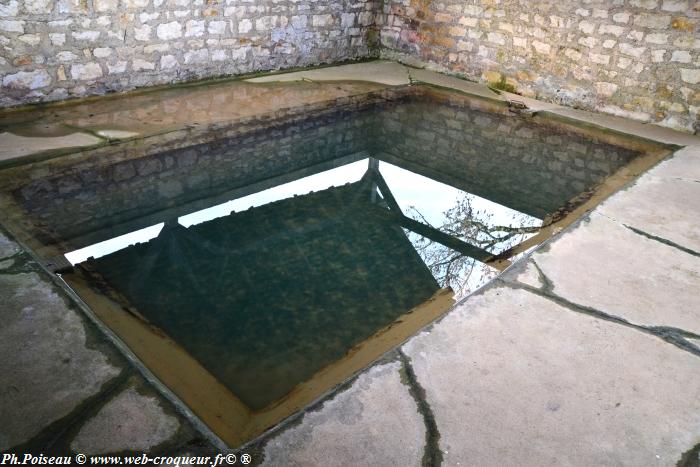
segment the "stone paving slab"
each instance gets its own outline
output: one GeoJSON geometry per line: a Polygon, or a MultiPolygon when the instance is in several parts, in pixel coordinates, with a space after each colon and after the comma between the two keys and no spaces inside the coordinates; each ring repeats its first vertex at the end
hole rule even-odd
{"type": "Polygon", "coordinates": [[[0,288],[3,292],[2,321],[3,325],[0,329],[0,354],[11,358],[0,358],[0,386],[3,426],[0,430],[0,451],[28,441],[45,426],[67,415],[86,399],[97,394],[105,383],[119,374],[119,369],[101,352],[87,348],[86,336],[83,323],[73,310],[69,309],[63,297],[56,294],[36,272],[20,273],[8,273],[6,269],[0,272],[0,288]]]}
{"type": "Polygon", "coordinates": [[[177,414],[176,409],[146,382],[117,350],[81,313],[77,307],[20,246],[0,232],[0,286],[3,301],[0,307],[0,375],[0,452],[9,450],[24,453],[66,454],[72,451],[87,454],[142,451],[166,445],[176,452],[188,448],[193,443],[206,452],[213,452],[213,448],[182,416],[177,414]]]}
{"type": "Polygon", "coordinates": [[[372,367],[360,376],[351,387],[323,404],[319,409],[306,413],[298,424],[287,429],[266,444],[264,451],[264,466],[374,466],[421,466],[425,442],[425,430],[422,418],[406,384],[401,379],[399,362],[372,367]]]}
{"type": "Polygon", "coordinates": [[[7,160],[47,150],[76,147],[91,146],[103,142],[104,140],[92,135],[86,133],[76,132],[69,135],[49,137],[33,137],[16,135],[11,133],[4,132],[0,134],[0,161],[7,160]]]}
{"type": "Polygon", "coordinates": [[[690,181],[694,181],[700,183],[700,145],[695,145],[682,148],[677,151],[669,158],[661,162],[648,173],[651,175],[661,178],[671,178],[682,179],[690,181]]]}
{"type": "Polygon", "coordinates": [[[686,180],[657,177],[649,173],[642,176],[635,185],[621,192],[606,201],[597,208],[598,212],[647,235],[671,242],[680,247],[689,249],[697,253],[700,252],[700,230],[697,223],[700,215],[700,182],[686,180]]]}
{"type": "Polygon", "coordinates": [[[399,85],[410,84],[408,68],[394,61],[380,60],[328,67],[310,69],[286,73],[279,73],[262,76],[245,80],[252,83],[264,83],[305,80],[322,81],[343,81],[347,80],[370,81],[394,86],[399,85]]]}
{"type": "MultiPolygon", "coordinates": [[[[551,283],[551,289],[553,293],[577,304],[584,304],[607,314],[619,317],[636,324],[651,326],[668,326],[677,327],[700,335],[700,258],[658,241],[639,234],[597,213],[593,214],[576,228],[559,236],[545,248],[532,255],[531,259],[551,283]]],[[[516,280],[537,287],[542,287],[535,264],[530,263],[524,272],[516,276],[516,280]]]]}
{"type": "Polygon", "coordinates": [[[500,285],[469,299],[432,328],[409,341],[404,347],[435,417],[445,465],[504,466],[533,465],[675,465],[682,455],[700,441],[700,378],[690,376],[700,374],[700,359],[657,338],[620,325],[604,321],[570,310],[531,292],[500,285]]]}
{"type": "Polygon", "coordinates": [[[174,417],[164,412],[157,398],[140,394],[135,387],[129,387],[104,406],[98,413],[85,423],[71,443],[71,448],[76,452],[98,454],[128,451],[136,451],[147,452],[154,447],[167,441],[175,436],[180,426],[179,421],[174,417]]]}

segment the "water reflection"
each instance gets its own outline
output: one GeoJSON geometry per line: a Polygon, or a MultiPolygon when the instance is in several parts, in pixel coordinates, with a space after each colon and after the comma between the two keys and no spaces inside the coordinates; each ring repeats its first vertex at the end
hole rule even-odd
{"type": "MultiPolygon", "coordinates": [[[[420,224],[411,224],[402,230],[441,287],[453,289],[457,296],[465,295],[494,277],[498,270],[482,261],[491,254],[497,254],[518,244],[537,231],[542,224],[541,220],[385,162],[367,158],[213,206],[183,215],[171,222],[187,228],[202,223],[277,201],[354,183],[364,178],[371,181],[374,189],[369,195],[373,202],[391,209],[389,199],[396,203],[394,210],[420,224]],[[454,237],[482,249],[487,255],[477,254],[476,258],[462,251],[453,249],[431,236],[426,237],[415,231],[428,231],[432,229],[454,237]],[[373,174],[382,180],[383,186],[379,189],[373,174]]],[[[146,242],[159,236],[165,222],[145,228],[66,253],[65,257],[74,265],[81,263],[90,258],[96,259],[136,244],[146,242]]],[[[396,218],[397,225],[401,225],[401,218],[396,218]]]]}
{"type": "Polygon", "coordinates": [[[38,248],[70,259],[75,279],[117,300],[120,306],[172,338],[249,407],[259,411],[346,354],[375,333],[405,318],[408,312],[450,287],[459,298],[483,284],[512,261],[509,254],[549,222],[578,196],[633,159],[637,153],[552,126],[474,109],[463,98],[429,95],[413,87],[383,101],[256,125],[234,136],[138,157],[117,157],[107,162],[87,161],[35,179],[0,196],[2,206],[20,217],[38,248]]]}

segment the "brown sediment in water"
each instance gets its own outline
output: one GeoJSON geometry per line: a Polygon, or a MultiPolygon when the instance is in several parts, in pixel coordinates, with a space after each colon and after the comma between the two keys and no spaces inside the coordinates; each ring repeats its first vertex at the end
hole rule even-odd
{"type": "Polygon", "coordinates": [[[61,275],[64,280],[90,307],[101,320],[120,337],[144,364],[223,440],[233,448],[255,438],[271,427],[320,398],[389,351],[405,341],[416,332],[444,314],[455,303],[451,289],[441,289],[425,302],[414,308],[389,325],[375,332],[372,336],[350,349],[345,356],[317,372],[311,379],[299,384],[288,394],[259,411],[253,411],[187,353],[184,349],[161,330],[149,323],[122,297],[102,280],[98,274],[83,267],[77,267],[72,272],[61,275]]]}

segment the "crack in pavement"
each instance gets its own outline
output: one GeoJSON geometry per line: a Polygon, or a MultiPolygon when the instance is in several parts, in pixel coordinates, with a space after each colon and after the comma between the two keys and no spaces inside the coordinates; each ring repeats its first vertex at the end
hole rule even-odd
{"type": "Polygon", "coordinates": [[[19,252],[15,254],[2,259],[0,259],[0,262],[12,261],[12,263],[5,267],[0,268],[0,275],[15,275],[25,273],[37,273],[41,270],[35,266],[23,252],[19,252]]]}
{"type": "Polygon", "coordinates": [[[504,283],[524,290],[554,302],[572,311],[588,315],[603,320],[629,327],[648,334],[652,335],[696,356],[700,357],[700,348],[685,338],[691,338],[696,339],[700,337],[696,334],[692,332],[677,328],[668,326],[648,326],[632,323],[621,317],[607,313],[589,306],[577,304],[557,295],[553,292],[554,284],[546,275],[535,261],[531,258],[531,262],[537,270],[539,275],[540,280],[543,285],[540,289],[517,281],[511,282],[507,282],[502,279],[497,279],[504,283]]]}
{"type": "Polygon", "coordinates": [[[70,444],[81,428],[106,404],[129,384],[129,379],[133,374],[133,370],[127,367],[114,377],[104,383],[96,393],[85,398],[66,415],[50,423],[30,439],[3,452],[8,453],[41,452],[48,455],[55,455],[72,454],[70,444]]]}
{"type": "Polygon", "coordinates": [[[439,445],[440,434],[431,408],[427,400],[425,391],[418,381],[410,362],[410,358],[399,348],[398,353],[401,364],[401,380],[408,388],[410,394],[416,403],[419,412],[423,418],[426,431],[426,441],[422,463],[422,467],[437,467],[442,464],[443,458],[439,445]]]}
{"type": "Polygon", "coordinates": [[[672,247],[691,255],[698,257],[700,257],[700,253],[669,240],[646,232],[626,224],[621,224],[625,227],[635,233],[642,236],[672,247]]]}
{"type": "Polygon", "coordinates": [[[694,446],[694,447],[682,454],[681,459],[677,462],[676,467],[700,467],[700,443],[694,446]]]}

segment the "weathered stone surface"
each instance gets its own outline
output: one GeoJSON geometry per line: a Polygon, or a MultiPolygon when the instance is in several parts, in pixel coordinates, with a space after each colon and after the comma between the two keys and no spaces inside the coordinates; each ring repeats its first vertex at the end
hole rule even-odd
{"type": "Polygon", "coordinates": [[[372,368],[360,376],[348,389],[325,402],[318,410],[307,412],[297,426],[293,425],[266,443],[264,466],[309,466],[313,465],[336,466],[375,465],[420,466],[425,440],[424,422],[408,389],[400,380],[400,363],[390,363],[372,368]]]}
{"type": "Polygon", "coordinates": [[[19,4],[17,0],[9,0],[11,1],[0,3],[0,17],[7,18],[16,16],[19,12],[19,4]]]}
{"type": "Polygon", "coordinates": [[[175,22],[171,22],[158,25],[157,30],[157,37],[162,40],[176,39],[182,36],[182,27],[179,22],[173,21],[175,22]]]}
{"type": "Polygon", "coordinates": [[[7,160],[15,158],[45,150],[73,147],[88,146],[97,144],[102,141],[91,134],[78,132],[63,136],[49,137],[26,137],[4,132],[0,134],[0,160],[7,160]]]}
{"type": "Polygon", "coordinates": [[[612,6],[594,8],[575,2],[558,3],[555,10],[515,0],[503,0],[496,4],[484,0],[464,7],[449,3],[431,4],[430,9],[418,0],[389,0],[384,12],[376,21],[381,28],[381,56],[432,69],[464,75],[471,79],[487,81],[487,72],[497,72],[522,95],[580,108],[613,114],[691,132],[696,131],[698,116],[691,108],[694,93],[681,94],[663,91],[700,83],[700,72],[692,45],[700,23],[685,1],[638,0],[623,6],[621,1],[612,6]],[[665,86],[647,86],[640,83],[663,83],[665,86]],[[554,53],[557,59],[540,60],[554,53]],[[611,86],[616,86],[616,92],[610,92],[611,86]],[[677,63],[689,64],[680,68],[677,63]]]}
{"type": "Polygon", "coordinates": [[[97,12],[109,12],[116,11],[119,5],[119,0],[93,0],[93,6],[97,12]]]}
{"type": "Polygon", "coordinates": [[[27,13],[41,15],[50,13],[52,9],[53,5],[53,0],[24,0],[24,8],[27,13]]]}
{"type": "Polygon", "coordinates": [[[683,178],[689,180],[700,181],[700,146],[689,146],[676,151],[671,158],[665,160],[653,168],[651,172],[654,176],[664,178],[683,178]]]}
{"type": "MultiPolygon", "coordinates": [[[[650,326],[672,326],[700,334],[700,297],[696,292],[700,287],[700,258],[640,235],[605,217],[594,213],[590,219],[558,238],[544,251],[534,254],[532,258],[553,285],[553,293],[575,303],[591,307],[607,314],[620,317],[632,323],[650,326]]],[[[530,266],[523,274],[523,280],[531,285],[534,267],[530,266]]]]}
{"type": "Polygon", "coordinates": [[[445,465],[675,465],[683,453],[700,441],[700,379],[690,376],[700,371],[700,359],[657,338],[623,326],[599,320],[570,310],[529,292],[499,286],[472,297],[428,331],[410,340],[404,347],[420,383],[424,388],[438,427],[445,465]]]}
{"type": "Polygon", "coordinates": [[[5,0],[0,3],[0,31],[4,36],[5,59],[0,56],[1,78],[10,84],[17,73],[41,73],[41,86],[23,84],[26,77],[0,98],[0,107],[117,91],[186,80],[319,64],[378,55],[375,46],[379,38],[374,27],[376,3],[344,0],[334,3],[324,0],[276,0],[273,5],[196,0],[93,0],[5,0]],[[55,57],[60,54],[71,59],[55,64],[55,57]],[[114,49],[111,54],[92,51],[114,49]],[[151,73],[160,62],[159,73],[151,73]]]}
{"type": "Polygon", "coordinates": [[[199,37],[205,34],[205,21],[201,20],[188,20],[185,26],[185,37],[199,37]]]}
{"type": "Polygon", "coordinates": [[[3,86],[11,89],[22,90],[26,89],[31,90],[42,88],[49,86],[52,81],[50,75],[44,70],[36,70],[38,71],[26,72],[18,72],[4,76],[2,82],[3,86]]]}
{"type": "Polygon", "coordinates": [[[132,387],[119,394],[105,405],[95,416],[87,420],[71,444],[71,448],[76,452],[91,454],[113,453],[127,450],[139,452],[147,452],[152,448],[167,441],[176,434],[180,424],[176,418],[165,413],[156,398],[139,394],[137,390],[132,387]]]}
{"type": "Polygon", "coordinates": [[[0,288],[3,292],[3,305],[0,309],[3,325],[0,329],[0,354],[11,358],[0,358],[0,371],[4,377],[0,379],[0,410],[3,420],[0,430],[0,450],[25,442],[47,425],[67,415],[87,398],[97,393],[103,384],[118,374],[119,370],[111,364],[103,353],[86,347],[86,334],[82,320],[75,311],[67,307],[63,297],[54,291],[51,285],[34,273],[0,274],[0,288]]]}
{"type": "Polygon", "coordinates": [[[21,248],[15,242],[11,240],[7,237],[0,231],[0,259],[9,257],[19,252],[21,248]]]}
{"type": "Polygon", "coordinates": [[[684,68],[680,70],[681,72],[681,76],[683,81],[690,84],[696,84],[700,83],[700,69],[686,69],[684,68]]]}
{"type": "Polygon", "coordinates": [[[95,63],[89,63],[85,64],[75,64],[71,66],[70,74],[73,79],[78,80],[89,80],[96,79],[102,76],[102,70],[99,64],[95,63]]]}
{"type": "Polygon", "coordinates": [[[697,228],[696,219],[700,218],[700,204],[687,201],[700,199],[700,183],[685,180],[656,177],[653,170],[638,180],[636,184],[603,203],[598,209],[600,213],[646,233],[673,242],[682,247],[688,248],[700,253],[700,233],[697,228]]]}

